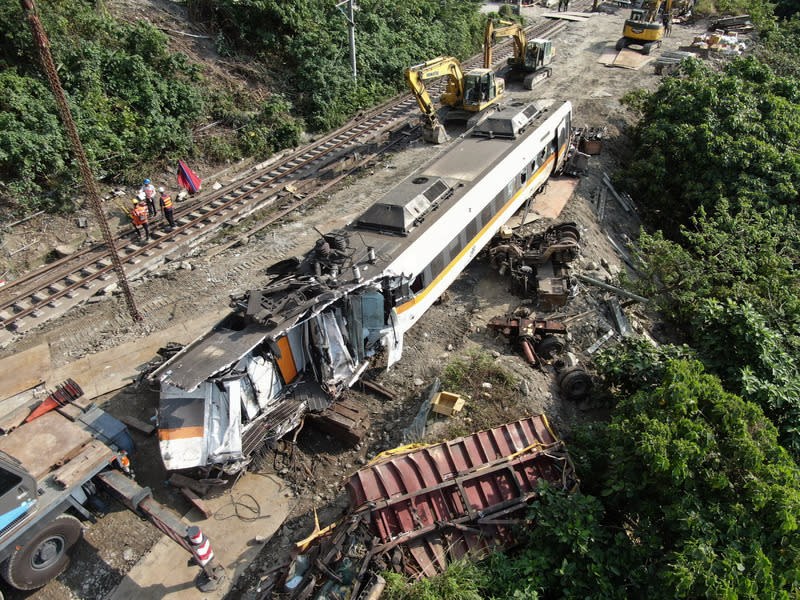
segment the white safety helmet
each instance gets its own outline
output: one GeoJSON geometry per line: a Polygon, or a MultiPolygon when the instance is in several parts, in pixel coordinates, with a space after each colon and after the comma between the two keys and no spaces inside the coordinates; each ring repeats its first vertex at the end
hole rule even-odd
{"type": "Polygon", "coordinates": [[[165,188],[163,187],[159,187],[158,190],[160,193],[164,193],[165,192],[165,188]]]}

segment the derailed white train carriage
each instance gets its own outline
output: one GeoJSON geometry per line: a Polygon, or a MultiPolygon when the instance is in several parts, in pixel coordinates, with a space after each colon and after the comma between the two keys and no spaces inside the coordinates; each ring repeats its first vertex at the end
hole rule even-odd
{"type": "Polygon", "coordinates": [[[158,419],[160,447],[165,467],[170,470],[217,466],[229,472],[239,470],[266,439],[278,439],[299,425],[306,411],[318,411],[357,380],[379,348],[384,346],[389,367],[402,357],[403,336],[502,226],[565,162],[572,130],[570,102],[539,101],[511,106],[488,117],[466,137],[400,183],[346,228],[325,233],[305,257],[280,262],[270,270],[275,276],[267,287],[232,299],[233,312],[208,333],[184,348],[150,376],[161,385],[158,419]]]}

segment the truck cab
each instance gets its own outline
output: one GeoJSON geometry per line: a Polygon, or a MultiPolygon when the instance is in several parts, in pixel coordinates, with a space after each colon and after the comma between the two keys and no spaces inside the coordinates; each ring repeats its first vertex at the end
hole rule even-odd
{"type": "Polygon", "coordinates": [[[92,480],[97,474],[115,467],[127,470],[128,454],[134,450],[133,440],[123,424],[92,404],[81,410],[53,410],[19,426],[0,438],[0,574],[13,588],[31,590],[43,586],[62,571],[68,563],[68,550],[82,535],[82,519],[93,519],[85,504],[96,489],[92,480]]]}

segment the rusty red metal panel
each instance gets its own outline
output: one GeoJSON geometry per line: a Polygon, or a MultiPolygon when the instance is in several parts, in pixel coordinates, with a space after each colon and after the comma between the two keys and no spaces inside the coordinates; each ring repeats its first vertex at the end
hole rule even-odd
{"type": "Polygon", "coordinates": [[[536,486],[542,478],[560,487],[570,488],[576,485],[572,464],[563,446],[550,429],[544,416],[535,416],[446,442],[387,457],[355,473],[347,483],[353,509],[370,502],[371,527],[385,550],[402,543],[412,558],[405,566],[411,574],[427,576],[442,568],[448,560],[484,552],[496,545],[506,546],[513,542],[511,523],[523,517],[528,503],[535,495],[536,486]]]}

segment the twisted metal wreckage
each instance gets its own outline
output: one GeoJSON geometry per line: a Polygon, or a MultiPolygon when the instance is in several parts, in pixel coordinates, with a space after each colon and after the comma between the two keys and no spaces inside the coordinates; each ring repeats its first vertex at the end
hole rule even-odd
{"type": "Polygon", "coordinates": [[[352,475],[346,483],[351,508],[340,521],[321,530],[317,522],[313,534],[295,544],[289,564],[260,585],[263,598],[331,600],[339,598],[377,598],[383,588],[380,573],[392,570],[413,577],[428,577],[444,570],[450,562],[463,558],[478,559],[495,550],[509,547],[518,542],[519,527],[527,524],[527,508],[538,497],[540,481],[569,493],[576,492],[579,484],[572,462],[563,443],[554,433],[544,415],[537,415],[442,443],[421,447],[410,446],[386,452],[352,475]]]}
{"type": "Polygon", "coordinates": [[[167,470],[218,467],[231,474],[247,464],[249,456],[268,439],[278,439],[299,426],[306,412],[323,411],[361,376],[378,350],[384,349],[387,367],[401,359],[404,335],[519,208],[543,187],[549,177],[563,169],[571,143],[571,103],[548,100],[514,105],[494,113],[439,156],[399,183],[348,226],[322,235],[311,253],[275,264],[268,271],[274,278],[265,288],[231,298],[233,312],[208,333],[175,354],[148,377],[161,385],[158,420],[161,455],[167,470]]]}

